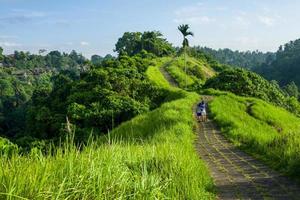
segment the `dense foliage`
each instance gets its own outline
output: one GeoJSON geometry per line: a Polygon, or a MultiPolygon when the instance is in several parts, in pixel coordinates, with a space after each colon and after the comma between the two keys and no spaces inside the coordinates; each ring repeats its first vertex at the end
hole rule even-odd
{"type": "Polygon", "coordinates": [[[14,54],[4,56],[2,63],[3,67],[7,68],[12,67],[22,70],[28,70],[28,72],[35,74],[39,74],[45,71],[50,70],[54,71],[55,70],[74,70],[78,69],[85,70],[85,66],[88,60],[80,54],[73,50],[70,54],[64,53],[57,51],[52,51],[45,55],[39,55],[31,54],[28,52],[19,51],[15,51],[14,54]]]}
{"type": "Polygon", "coordinates": [[[154,31],[149,31],[144,33],[138,32],[125,32],[122,37],[118,39],[118,41],[115,46],[115,51],[120,55],[126,54],[127,55],[132,56],[141,53],[147,52],[157,56],[167,56],[173,54],[175,51],[171,44],[165,39],[161,37],[163,36],[160,32],[154,31]]]}
{"type": "Polygon", "coordinates": [[[282,105],[284,101],[284,95],[278,86],[269,82],[260,76],[255,73],[246,70],[240,69],[229,69],[222,72],[215,77],[207,81],[204,88],[212,88],[227,91],[229,91],[242,96],[248,96],[260,98],[267,101],[276,103],[278,105],[282,105]]]}
{"type": "Polygon", "coordinates": [[[195,135],[193,131],[194,120],[191,114],[191,107],[199,98],[197,94],[180,91],[169,91],[168,99],[173,99],[174,101],[166,103],[157,109],[136,117],[120,126],[108,135],[92,140],[82,149],[77,148],[71,141],[60,147],[46,149],[53,154],[44,155],[41,151],[34,149],[27,156],[13,154],[9,160],[0,155],[0,199],[6,199],[10,197],[17,197],[25,199],[95,199],[215,199],[215,191],[206,165],[199,158],[194,148],[195,135]]]}
{"type": "Polygon", "coordinates": [[[261,66],[255,68],[254,71],[255,71],[270,80],[274,80],[278,81],[279,85],[284,86],[292,82],[292,81],[295,82],[298,87],[300,87],[300,75],[299,77],[300,69],[300,39],[294,41],[292,41],[280,47],[276,54],[276,59],[271,62],[267,62],[265,63],[261,66]]]}
{"type": "Polygon", "coordinates": [[[291,86],[282,90],[276,82],[270,82],[265,79],[259,75],[253,72],[247,71],[249,70],[231,68],[223,71],[216,76],[208,80],[204,86],[204,88],[212,88],[225,91],[228,91],[241,96],[254,97],[273,103],[275,105],[283,107],[297,115],[300,115],[300,105],[297,99],[293,95],[298,95],[298,93],[294,93],[297,91],[294,91],[295,87],[291,86]]]}
{"type": "Polygon", "coordinates": [[[105,63],[100,67],[95,68],[86,73],[82,74],[78,80],[64,74],[60,74],[54,77],[54,85],[52,91],[36,90],[32,99],[32,105],[29,110],[28,121],[28,128],[27,132],[32,136],[40,138],[51,138],[59,136],[61,124],[66,122],[66,117],[68,117],[71,123],[76,125],[77,136],[87,137],[92,130],[95,132],[106,132],[126,120],[157,107],[163,99],[163,93],[154,86],[149,83],[145,76],[145,71],[150,62],[146,59],[142,59],[139,57],[133,57],[121,56],[119,59],[110,61],[105,63]]]}
{"type": "Polygon", "coordinates": [[[275,58],[275,54],[270,52],[265,53],[257,51],[248,51],[244,52],[240,51],[234,51],[227,48],[225,49],[220,49],[216,50],[206,47],[194,47],[194,49],[199,50],[200,50],[213,57],[218,61],[221,63],[245,68],[250,69],[259,66],[264,63],[268,63],[272,62],[275,58]]]}
{"type": "MultiPolygon", "coordinates": [[[[155,64],[154,58],[158,55],[170,54],[174,51],[170,44],[157,32],[146,32],[140,35],[142,48],[129,57],[121,52],[117,59],[110,55],[103,57],[94,54],[90,61],[73,51],[69,54],[53,51],[45,55],[45,51],[41,51],[39,56],[25,52],[16,52],[12,55],[2,55],[1,48],[0,89],[0,136],[8,137],[21,146],[32,145],[35,141],[64,138],[67,123],[76,128],[76,139],[80,141],[87,139],[90,134],[102,134],[112,130],[113,128],[139,114],[144,113],[157,107],[163,102],[166,94],[163,90],[150,83],[146,75],[146,71],[148,67],[155,64]]],[[[120,45],[121,37],[116,46],[120,45]]]]}
{"type": "MultiPolygon", "coordinates": [[[[39,125],[38,121],[30,121],[29,119],[31,108],[39,104],[45,103],[40,98],[46,98],[48,94],[52,91],[54,82],[57,80],[58,74],[64,74],[68,75],[73,79],[78,79],[80,74],[90,69],[89,61],[80,54],[73,51],[69,54],[53,51],[45,55],[41,55],[46,52],[42,50],[40,55],[31,54],[27,52],[20,52],[16,51],[11,55],[1,55],[0,80],[0,136],[4,136],[19,142],[21,143],[28,143],[28,141],[24,141],[20,142],[19,138],[23,137],[25,135],[30,136],[30,141],[34,141],[33,137],[35,133],[28,133],[29,127],[39,125]]],[[[48,119],[42,117],[48,114],[47,110],[43,109],[36,113],[44,113],[38,117],[41,119],[46,120],[48,119]]],[[[45,135],[48,133],[40,132],[40,135],[45,135]]],[[[51,123],[51,121],[44,121],[44,123],[51,123]]],[[[45,129],[40,128],[41,132],[45,129]]],[[[48,132],[53,131],[50,128],[48,132]]]]}
{"type": "Polygon", "coordinates": [[[16,136],[20,132],[24,131],[26,125],[25,120],[26,111],[26,107],[32,95],[35,88],[38,87],[51,88],[52,86],[50,80],[52,73],[46,72],[40,75],[35,76],[29,74],[25,76],[14,73],[17,72],[12,68],[0,68],[0,134],[12,137],[16,136]]]}
{"type": "MultiPolygon", "coordinates": [[[[102,103],[102,99],[97,96],[102,94],[98,87],[104,87],[108,92],[113,93],[106,85],[111,85],[118,93],[110,96],[105,102],[115,106],[114,102],[119,103],[118,99],[124,96],[133,99],[132,95],[127,93],[127,89],[134,92],[139,99],[143,99],[148,92],[150,97],[149,101],[155,102],[151,86],[143,91],[144,95],[139,93],[139,86],[148,86],[148,80],[144,79],[144,64],[150,67],[146,71],[147,79],[155,86],[157,91],[164,91],[165,97],[163,105],[156,109],[138,116],[116,128],[106,135],[98,137],[94,140],[90,139],[84,148],[79,148],[73,144],[71,139],[62,145],[54,148],[47,146],[46,151],[51,153],[45,155],[37,148],[33,148],[28,155],[20,155],[12,151],[9,163],[5,156],[0,157],[1,168],[0,173],[0,199],[9,196],[16,196],[24,198],[41,199],[55,198],[60,199],[98,199],[106,198],[113,199],[117,198],[126,199],[180,199],[184,198],[195,199],[214,199],[215,193],[212,180],[205,165],[198,157],[194,147],[195,134],[193,133],[194,121],[190,108],[200,98],[197,94],[171,88],[160,72],[158,67],[170,58],[161,59],[149,62],[146,58],[141,61],[140,57],[131,57],[123,56],[117,60],[108,62],[99,67],[94,68],[77,79],[72,79],[70,74],[62,73],[55,77],[53,91],[57,91],[57,81],[64,83],[59,85],[67,85],[71,82],[75,83],[73,92],[69,97],[82,107],[86,107],[85,113],[96,112],[89,105],[95,98],[102,103]],[[131,79],[134,83],[133,87],[123,85],[132,84],[131,79]],[[127,67],[128,62],[134,68],[127,67]],[[107,73],[114,75],[108,78],[107,73]],[[161,76],[156,76],[156,71],[161,76]],[[120,80],[120,85],[116,83],[120,80]]],[[[70,117],[71,122],[83,113],[74,109],[75,117],[70,117]]],[[[73,131],[78,135],[78,129],[71,125],[71,138],[73,131]]],[[[54,104],[59,102],[46,97],[48,101],[53,101],[54,104]]],[[[43,95],[38,95],[38,100],[42,100],[43,95]]],[[[44,105],[49,105],[45,100],[44,105]]],[[[123,110],[127,108],[121,106],[123,110]]],[[[126,106],[130,105],[130,101],[126,106]]]]}

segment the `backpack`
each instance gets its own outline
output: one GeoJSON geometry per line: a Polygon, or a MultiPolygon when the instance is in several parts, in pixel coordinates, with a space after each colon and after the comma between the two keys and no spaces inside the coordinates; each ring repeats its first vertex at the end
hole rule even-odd
{"type": "Polygon", "coordinates": [[[203,108],[200,107],[202,106],[198,106],[197,109],[197,113],[201,113],[203,109],[203,108]]]}

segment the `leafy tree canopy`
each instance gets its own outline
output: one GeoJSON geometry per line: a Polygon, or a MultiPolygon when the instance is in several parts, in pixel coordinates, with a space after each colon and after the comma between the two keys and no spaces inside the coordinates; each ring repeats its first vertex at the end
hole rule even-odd
{"type": "Polygon", "coordinates": [[[300,87],[300,75],[299,77],[300,69],[300,39],[296,40],[288,43],[283,46],[280,46],[279,49],[276,54],[276,59],[272,60],[271,62],[267,62],[265,63],[261,66],[255,68],[254,71],[262,75],[268,79],[271,80],[277,80],[280,86],[284,86],[288,84],[292,81],[299,87],[300,87]]]}
{"type": "Polygon", "coordinates": [[[118,41],[115,46],[115,51],[120,55],[126,54],[127,55],[132,56],[142,52],[144,50],[157,56],[164,56],[171,55],[175,51],[171,44],[165,39],[161,37],[163,37],[163,36],[160,32],[156,31],[148,31],[143,33],[139,32],[125,32],[122,37],[118,39],[118,41]]]}
{"type": "Polygon", "coordinates": [[[208,80],[206,84],[205,83],[205,88],[212,88],[231,92],[238,95],[245,96],[256,97],[273,103],[280,106],[283,106],[285,102],[285,97],[283,92],[278,85],[269,82],[259,75],[253,72],[248,71],[243,69],[235,69],[231,68],[233,69],[228,69],[223,71],[217,76],[208,80]]]}

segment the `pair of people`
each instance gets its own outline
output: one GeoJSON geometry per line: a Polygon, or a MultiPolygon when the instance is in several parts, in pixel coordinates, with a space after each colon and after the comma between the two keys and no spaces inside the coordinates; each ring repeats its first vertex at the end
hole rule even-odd
{"type": "Polygon", "coordinates": [[[207,121],[206,105],[206,104],[203,99],[197,106],[196,115],[197,113],[197,118],[200,123],[200,121],[204,122],[207,121]]]}

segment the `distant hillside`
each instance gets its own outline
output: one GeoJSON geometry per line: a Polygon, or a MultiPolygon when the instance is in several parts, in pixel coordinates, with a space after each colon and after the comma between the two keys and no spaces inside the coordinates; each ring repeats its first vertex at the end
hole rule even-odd
{"type": "Polygon", "coordinates": [[[253,70],[258,73],[262,75],[266,78],[270,80],[274,80],[278,81],[279,85],[283,86],[286,85],[291,82],[294,81],[299,88],[300,84],[300,78],[299,74],[300,70],[300,39],[296,40],[288,43],[283,46],[280,46],[279,49],[276,54],[276,59],[271,62],[268,62],[259,67],[255,67],[253,70]]]}
{"type": "Polygon", "coordinates": [[[257,51],[248,51],[244,52],[240,51],[234,51],[227,48],[225,49],[220,49],[216,50],[206,47],[200,47],[198,46],[193,48],[196,49],[200,50],[213,57],[218,61],[221,63],[240,67],[250,69],[262,65],[262,64],[267,62],[268,63],[274,60],[275,58],[275,54],[270,52],[265,53],[257,51]]]}

